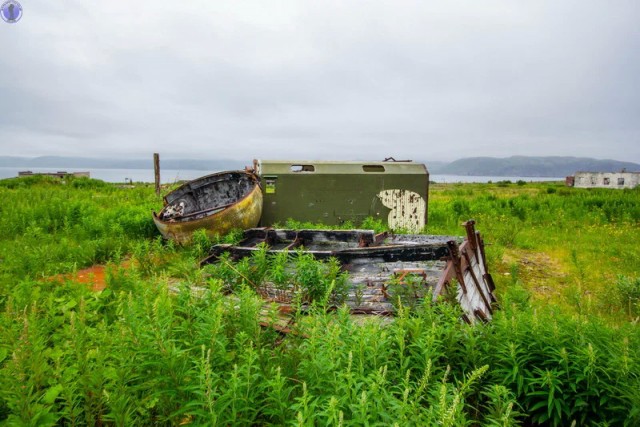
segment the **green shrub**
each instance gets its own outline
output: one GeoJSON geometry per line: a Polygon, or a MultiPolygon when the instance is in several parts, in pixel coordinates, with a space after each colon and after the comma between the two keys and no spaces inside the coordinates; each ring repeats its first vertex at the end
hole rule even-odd
{"type": "MultiPolygon", "coordinates": [[[[401,299],[393,322],[373,318],[356,322],[342,303],[350,286],[336,259],[320,262],[300,253],[267,254],[263,247],[245,261],[233,262],[228,256],[200,271],[196,260],[214,242],[236,242],[243,234],[239,231],[211,240],[198,233],[191,246],[178,247],[159,238],[149,214],[159,203],[150,187],[122,188],[79,180],[64,182],[32,177],[0,182],[0,197],[12,201],[11,209],[1,206],[0,275],[0,424],[15,425],[280,425],[284,424],[401,425],[640,425],[640,333],[636,325],[640,285],[636,275],[639,268],[638,227],[637,191],[582,191],[545,183],[522,186],[469,185],[433,186],[429,210],[429,228],[443,234],[460,234],[460,219],[476,218],[485,238],[487,257],[497,283],[500,306],[489,324],[468,325],[460,320],[460,308],[449,304],[412,304],[411,298],[401,299]],[[274,331],[274,323],[282,313],[257,295],[267,281],[284,291],[297,287],[300,301],[311,302],[309,309],[296,313],[287,336],[274,331]],[[96,262],[107,263],[105,291],[95,293],[72,276],[78,269],[96,262]],[[602,311],[584,310],[571,303],[595,296],[598,283],[607,283],[602,311]],[[551,252],[561,274],[555,272],[535,254],[551,252]],[[554,300],[536,290],[540,282],[565,299],[554,300]],[[48,275],[70,273],[54,283],[48,275]],[[575,298],[558,289],[575,289],[575,298]]],[[[371,229],[381,224],[370,219],[371,229]]]]}
{"type": "Polygon", "coordinates": [[[640,277],[632,278],[624,276],[619,276],[615,284],[615,290],[619,304],[626,312],[628,316],[635,317],[640,316],[640,277]]]}

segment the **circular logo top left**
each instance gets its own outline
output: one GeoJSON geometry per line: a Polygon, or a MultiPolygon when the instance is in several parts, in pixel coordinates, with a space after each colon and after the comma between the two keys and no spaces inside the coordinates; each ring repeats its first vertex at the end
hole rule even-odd
{"type": "Polygon", "coordinates": [[[22,7],[19,2],[13,0],[9,0],[4,2],[0,8],[0,15],[5,22],[10,23],[15,23],[19,21],[23,15],[23,11],[22,7]]]}

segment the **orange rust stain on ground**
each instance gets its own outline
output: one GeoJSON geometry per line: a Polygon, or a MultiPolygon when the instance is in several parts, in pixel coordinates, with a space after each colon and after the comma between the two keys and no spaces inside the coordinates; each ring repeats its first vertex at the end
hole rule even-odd
{"type": "Polygon", "coordinates": [[[100,291],[106,288],[105,277],[105,265],[95,265],[90,267],[80,270],[75,273],[59,274],[48,278],[46,281],[61,283],[68,280],[78,283],[87,285],[94,291],[100,291]]]}
{"type": "MultiPolygon", "coordinates": [[[[47,279],[54,282],[61,282],[68,280],[78,283],[87,285],[94,291],[103,291],[106,287],[105,274],[106,266],[102,265],[96,265],[77,271],[75,274],[71,273],[57,275],[47,279]]],[[[125,262],[120,266],[125,267],[129,266],[129,262],[125,262]]]]}
{"type": "Polygon", "coordinates": [[[100,291],[106,288],[105,275],[105,266],[101,265],[95,265],[77,272],[74,278],[76,282],[85,284],[90,285],[92,290],[96,291],[100,291]]]}

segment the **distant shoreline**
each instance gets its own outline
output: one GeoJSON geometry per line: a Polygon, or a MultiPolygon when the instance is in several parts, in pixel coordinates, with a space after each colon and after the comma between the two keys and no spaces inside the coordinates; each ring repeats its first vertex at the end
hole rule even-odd
{"type": "MultiPolygon", "coordinates": [[[[552,178],[564,177],[573,175],[578,171],[605,172],[618,172],[625,168],[627,172],[640,171],[640,164],[622,161],[575,157],[548,156],[544,157],[512,156],[507,158],[485,157],[472,157],[459,159],[452,162],[428,161],[416,158],[412,160],[418,163],[424,163],[431,175],[442,175],[476,177],[498,177],[506,179],[515,177],[527,179],[552,178]]],[[[35,158],[0,156],[0,167],[37,171],[42,169],[77,170],[87,170],[94,171],[93,176],[103,175],[99,171],[117,170],[138,171],[128,173],[139,175],[153,169],[153,163],[151,155],[148,159],[119,159],[45,156],[35,158]]],[[[252,166],[252,157],[243,160],[225,159],[182,159],[169,158],[160,156],[161,171],[200,171],[202,175],[215,171],[244,169],[245,166],[252,166]]],[[[292,161],[300,161],[304,159],[292,159],[292,161]]]]}
{"type": "MultiPolygon", "coordinates": [[[[139,182],[154,183],[153,169],[93,168],[61,168],[32,168],[28,169],[35,173],[66,172],[70,173],[90,171],[90,177],[112,183],[139,182]]],[[[529,182],[556,181],[564,181],[564,177],[537,177],[515,176],[485,176],[440,174],[430,173],[429,180],[438,183],[481,183],[505,181],[516,182],[520,180],[529,182]]],[[[189,180],[220,171],[220,170],[162,169],[161,170],[161,183],[174,183],[180,181],[189,180]]],[[[18,173],[26,169],[18,167],[0,167],[0,179],[4,179],[17,177],[18,173]]]]}

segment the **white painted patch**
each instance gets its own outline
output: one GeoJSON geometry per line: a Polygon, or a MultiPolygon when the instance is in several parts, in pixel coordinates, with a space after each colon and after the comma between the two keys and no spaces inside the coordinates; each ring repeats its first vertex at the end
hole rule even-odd
{"type": "Polygon", "coordinates": [[[391,209],[388,218],[388,224],[391,229],[403,229],[413,233],[418,233],[425,227],[426,201],[417,193],[406,190],[394,189],[381,191],[378,195],[383,205],[391,209]]]}

